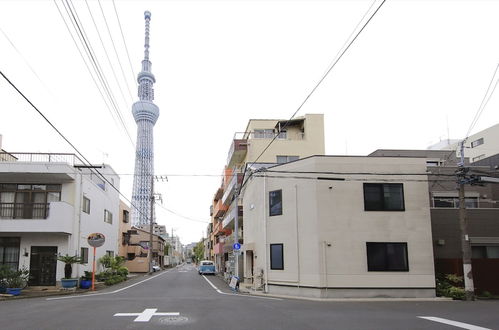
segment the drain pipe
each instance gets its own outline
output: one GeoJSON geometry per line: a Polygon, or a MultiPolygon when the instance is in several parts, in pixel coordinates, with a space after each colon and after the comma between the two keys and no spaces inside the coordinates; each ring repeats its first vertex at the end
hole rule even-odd
{"type": "Polygon", "coordinates": [[[264,227],[263,225],[264,231],[264,237],[265,243],[264,241],[265,251],[265,261],[264,282],[265,280],[264,287],[264,292],[268,294],[268,269],[271,267],[268,267],[268,257],[267,234],[267,215],[266,188],[266,176],[264,172],[263,179],[263,213],[264,227]]]}

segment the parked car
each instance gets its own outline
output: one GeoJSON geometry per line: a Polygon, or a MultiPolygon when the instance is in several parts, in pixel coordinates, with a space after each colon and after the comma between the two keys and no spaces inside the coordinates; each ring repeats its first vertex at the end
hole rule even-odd
{"type": "Polygon", "coordinates": [[[199,265],[198,272],[200,275],[209,274],[215,275],[215,266],[213,262],[214,261],[206,260],[202,260],[199,265]]]}
{"type": "Polygon", "coordinates": [[[158,265],[154,265],[152,266],[153,272],[160,271],[161,269],[158,265]]]}

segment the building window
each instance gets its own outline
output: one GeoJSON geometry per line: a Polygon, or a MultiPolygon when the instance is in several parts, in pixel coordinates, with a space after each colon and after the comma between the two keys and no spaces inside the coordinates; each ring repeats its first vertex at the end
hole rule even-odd
{"type": "Polygon", "coordinates": [[[49,211],[49,205],[51,202],[60,201],[61,195],[61,184],[0,184],[0,218],[15,219],[44,219],[48,217],[49,211]]]}
{"type": "Polygon", "coordinates": [[[480,145],[484,144],[484,138],[479,138],[481,139],[478,139],[474,141],[471,142],[471,148],[474,148],[480,145]]]}
{"type": "Polygon", "coordinates": [[[282,215],[282,190],[277,190],[275,191],[270,191],[269,194],[269,206],[270,216],[282,215]]]}
{"type": "Polygon", "coordinates": [[[106,210],[104,210],[104,222],[111,224],[112,224],[112,213],[110,211],[106,210]]]}
{"type": "MultiPolygon", "coordinates": [[[[443,196],[433,196],[433,207],[438,208],[459,208],[459,197],[443,196]]],[[[478,201],[478,197],[469,197],[465,198],[465,204],[466,208],[478,208],[479,206],[478,201]]]]}
{"type": "Polygon", "coordinates": [[[299,159],[299,156],[293,156],[280,155],[276,156],[277,163],[280,164],[289,163],[287,162],[295,161],[299,159]]]}
{"type": "Polygon", "coordinates": [[[82,211],[88,214],[90,214],[90,199],[86,197],[83,197],[83,200],[82,211]]]}
{"type": "Polygon", "coordinates": [[[106,250],[106,255],[110,257],[114,257],[114,251],[106,250]]]}
{"type": "Polygon", "coordinates": [[[364,183],[364,201],[365,211],[405,211],[404,203],[403,184],[399,183],[382,184],[380,183],[364,183]]]}
{"type": "Polygon", "coordinates": [[[129,223],[129,211],[125,210],[123,210],[123,222],[125,223],[129,223]]]}
{"type": "Polygon", "coordinates": [[[135,258],[135,253],[127,253],[127,260],[134,260],[135,258]]]}
{"type": "Polygon", "coordinates": [[[270,266],[272,270],[284,270],[283,261],[283,244],[270,244],[270,260],[271,266],[270,266]]]}
{"type": "Polygon", "coordinates": [[[408,262],[407,243],[390,243],[366,242],[367,249],[368,271],[409,271],[408,262]]]}
{"type": "Polygon", "coordinates": [[[472,246],[472,258],[475,259],[495,259],[499,258],[499,246],[472,246]]]}
{"type": "Polygon", "coordinates": [[[272,129],[255,129],[253,135],[255,139],[272,139],[274,136],[274,130],[272,129]]]}
{"type": "Polygon", "coordinates": [[[281,130],[277,137],[279,139],[287,139],[287,131],[285,130],[281,130]]]}
{"type": "Polygon", "coordinates": [[[14,270],[17,270],[19,265],[20,241],[20,237],[0,237],[0,265],[5,265],[9,267],[14,270]]]}
{"type": "Polygon", "coordinates": [[[87,262],[88,264],[88,252],[89,252],[88,248],[82,247],[81,249],[80,256],[82,260],[82,263],[86,264],[87,262]]]}

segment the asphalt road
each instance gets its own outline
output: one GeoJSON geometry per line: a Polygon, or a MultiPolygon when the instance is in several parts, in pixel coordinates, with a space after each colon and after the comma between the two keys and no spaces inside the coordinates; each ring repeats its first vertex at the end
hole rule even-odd
{"type": "Polygon", "coordinates": [[[133,282],[128,282],[120,286],[115,286],[95,294],[14,300],[0,302],[0,329],[134,329],[252,329],[410,329],[499,329],[499,301],[487,301],[465,302],[458,301],[402,302],[321,302],[290,299],[273,299],[233,294],[222,280],[213,276],[199,276],[192,265],[185,265],[133,282]],[[439,318],[431,320],[420,318],[420,316],[439,318]]]}

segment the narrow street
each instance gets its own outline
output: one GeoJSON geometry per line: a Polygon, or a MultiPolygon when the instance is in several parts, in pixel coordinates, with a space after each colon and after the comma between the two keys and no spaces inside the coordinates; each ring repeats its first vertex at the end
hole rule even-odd
{"type": "Polygon", "coordinates": [[[462,324],[452,322],[467,323],[469,329],[499,329],[498,313],[499,301],[480,301],[469,303],[458,301],[402,302],[322,302],[287,299],[280,299],[233,294],[220,278],[212,276],[200,276],[193,265],[184,265],[120,287],[116,286],[93,294],[16,300],[0,302],[0,317],[3,329],[193,329],[398,329],[454,329],[463,328],[462,324]],[[439,318],[432,320],[423,319],[419,316],[439,318]]]}

